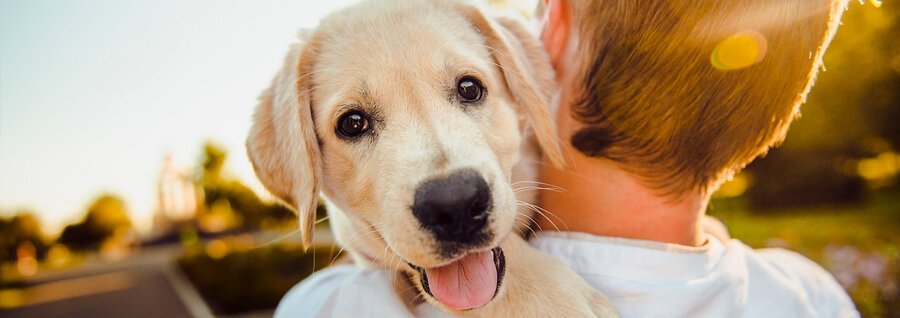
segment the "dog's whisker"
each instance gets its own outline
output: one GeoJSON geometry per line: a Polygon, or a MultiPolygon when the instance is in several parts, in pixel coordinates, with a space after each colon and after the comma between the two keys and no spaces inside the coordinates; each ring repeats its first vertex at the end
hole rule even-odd
{"type": "Polygon", "coordinates": [[[551,220],[545,216],[533,206],[527,203],[520,201],[519,201],[518,205],[522,206],[528,209],[537,214],[539,214],[549,221],[552,226],[558,231],[559,231],[559,227],[551,220]]]}
{"type": "Polygon", "coordinates": [[[549,222],[553,223],[549,216],[551,216],[555,218],[562,223],[563,227],[568,231],[568,227],[565,221],[561,218],[555,214],[544,208],[537,205],[533,205],[543,217],[547,218],[549,222]]]}
{"type": "Polygon", "coordinates": [[[361,228],[353,233],[341,247],[341,248],[331,261],[330,263],[332,266],[341,253],[345,251],[347,246],[352,245],[352,242],[361,235],[366,235],[374,233],[377,233],[377,230],[373,228],[361,228]]]}
{"type": "Polygon", "coordinates": [[[329,250],[330,255],[334,255],[334,256],[328,266],[332,266],[340,254],[340,253],[335,254],[334,250],[336,246],[335,244],[331,244],[329,250]]]}
{"type": "MultiPolygon", "coordinates": [[[[537,224],[536,220],[526,213],[521,213],[523,212],[516,211],[516,214],[524,217],[530,220],[530,224],[529,225],[533,224],[539,228],[541,227],[537,224]]],[[[532,232],[533,237],[537,235],[533,228],[531,226],[527,226],[526,229],[527,229],[532,232]]]]}
{"type": "Polygon", "coordinates": [[[558,221],[563,222],[564,226],[565,224],[564,220],[560,218],[560,217],[546,209],[538,205],[532,204],[530,205],[534,206],[537,209],[542,212],[542,215],[547,216],[547,215],[555,217],[558,221]]]}
{"type": "Polygon", "coordinates": [[[539,191],[541,190],[554,192],[561,193],[565,191],[563,189],[557,188],[538,187],[534,186],[526,186],[524,187],[515,188],[513,189],[514,193],[517,193],[527,191],[539,191]]]}
{"type": "Polygon", "coordinates": [[[522,180],[514,182],[510,185],[516,186],[515,185],[526,183],[530,184],[534,184],[543,186],[561,188],[561,187],[548,183],[539,181],[529,180],[522,180]]]}
{"type": "Polygon", "coordinates": [[[533,186],[525,185],[527,186],[515,187],[514,186],[514,191],[521,190],[550,190],[558,192],[562,190],[561,189],[548,187],[537,186],[533,186]]]}
{"type": "Polygon", "coordinates": [[[256,249],[266,247],[276,243],[279,243],[284,240],[287,239],[292,236],[299,234],[302,230],[298,228],[280,236],[260,245],[254,247],[253,249],[256,249]]]}
{"type": "Polygon", "coordinates": [[[338,258],[341,253],[346,249],[342,246],[334,256],[330,262],[329,265],[330,266],[334,265],[334,264],[338,258]]]}
{"type": "Polygon", "coordinates": [[[551,216],[556,218],[563,223],[564,227],[568,228],[567,227],[564,221],[560,218],[554,214],[545,209],[533,204],[528,203],[523,201],[517,200],[517,204],[521,204],[521,205],[526,207],[539,214],[543,217],[558,231],[560,231],[560,229],[550,217],[551,216]]]}
{"type": "MultiPolygon", "coordinates": [[[[519,215],[521,215],[527,218],[531,221],[530,224],[532,224],[538,228],[538,230],[542,230],[542,228],[538,223],[532,216],[527,213],[517,211],[515,212],[519,215]]],[[[529,225],[528,229],[532,231],[532,234],[536,235],[535,231],[529,225]]]]}
{"type": "Polygon", "coordinates": [[[402,261],[400,258],[393,254],[390,255],[392,255],[391,260],[391,265],[390,263],[391,268],[389,269],[394,270],[399,270],[401,265],[402,265],[402,261]],[[396,261],[396,265],[394,264],[396,261]]]}
{"type": "Polygon", "coordinates": [[[570,192],[563,187],[544,182],[535,181],[521,180],[523,181],[518,181],[511,184],[511,186],[515,188],[518,184],[525,184],[536,187],[540,185],[540,189],[557,192],[567,193],[570,192]]]}
{"type": "Polygon", "coordinates": [[[412,299],[411,300],[412,303],[414,303],[420,300],[424,300],[424,296],[422,291],[420,290],[413,284],[412,286],[408,287],[401,291],[401,292],[405,292],[411,290],[411,289],[415,289],[417,291],[415,297],[412,299]]]}
{"type": "Polygon", "coordinates": [[[382,259],[387,259],[387,262],[380,262],[377,266],[381,269],[399,269],[400,263],[402,260],[396,255],[390,251],[389,246],[385,245],[384,249],[380,253],[382,259]],[[393,265],[394,261],[398,262],[398,265],[393,265]]]}

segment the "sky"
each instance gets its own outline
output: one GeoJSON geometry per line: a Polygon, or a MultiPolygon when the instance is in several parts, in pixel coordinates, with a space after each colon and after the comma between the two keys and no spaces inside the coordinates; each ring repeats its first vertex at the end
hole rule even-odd
{"type": "Polygon", "coordinates": [[[123,198],[139,231],[147,232],[156,204],[156,182],[167,153],[183,166],[194,166],[200,160],[202,143],[212,139],[230,151],[225,170],[260,193],[264,191],[254,175],[243,146],[258,95],[270,82],[299,29],[314,27],[321,17],[356,0],[324,1],[225,0],[161,1],[53,0],[31,1],[0,0],[0,216],[7,216],[26,209],[36,213],[47,235],[55,235],[64,225],[80,221],[88,207],[100,194],[111,193],[123,198]]]}

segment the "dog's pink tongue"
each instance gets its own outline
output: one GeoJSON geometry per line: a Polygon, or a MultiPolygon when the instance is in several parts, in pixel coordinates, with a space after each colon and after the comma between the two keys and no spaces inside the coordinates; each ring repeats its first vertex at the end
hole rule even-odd
{"type": "Polygon", "coordinates": [[[472,253],[453,263],[437,268],[425,269],[432,295],[445,305],[455,310],[464,310],[479,307],[487,303],[494,296],[497,286],[497,270],[493,260],[492,251],[485,251],[476,253],[472,253]]]}

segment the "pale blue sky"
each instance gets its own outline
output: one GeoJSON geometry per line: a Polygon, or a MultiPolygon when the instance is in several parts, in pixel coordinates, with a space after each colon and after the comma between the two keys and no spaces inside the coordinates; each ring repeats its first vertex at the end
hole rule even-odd
{"type": "Polygon", "coordinates": [[[184,1],[166,0],[157,1],[59,0],[26,1],[0,0],[0,215],[9,215],[24,207],[36,211],[51,236],[62,226],[80,219],[91,201],[104,192],[116,193],[126,200],[135,221],[145,229],[155,208],[155,183],[166,153],[172,153],[177,161],[185,165],[197,163],[202,143],[209,138],[225,146],[231,153],[226,169],[255,189],[261,189],[245,156],[243,144],[257,96],[277,70],[288,47],[301,27],[313,27],[323,15],[355,0],[329,1],[247,1],[225,0],[184,1]]]}

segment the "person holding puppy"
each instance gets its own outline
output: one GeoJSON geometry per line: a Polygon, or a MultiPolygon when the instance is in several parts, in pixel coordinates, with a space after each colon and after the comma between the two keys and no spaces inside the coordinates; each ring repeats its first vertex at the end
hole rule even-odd
{"type": "MultiPolygon", "coordinates": [[[[611,301],[624,317],[859,317],[853,302],[832,276],[816,264],[795,253],[778,249],[755,250],[729,237],[723,225],[704,215],[711,195],[719,185],[782,138],[808,92],[848,0],[745,0],[725,1],[539,0],[540,36],[556,70],[560,88],[556,101],[558,130],[569,167],[563,171],[548,163],[542,164],[542,181],[562,191],[542,191],[539,204],[554,215],[537,221],[541,229],[531,240],[530,245],[561,260],[611,301]]],[[[444,316],[448,314],[424,303],[414,309],[392,289],[392,276],[341,265],[320,272],[301,285],[307,293],[290,292],[279,306],[276,316],[323,313],[307,304],[335,307],[372,306],[425,316],[444,316]],[[359,303],[335,305],[329,296],[315,293],[352,293],[359,303]]]]}
{"type": "Polygon", "coordinates": [[[635,1],[543,0],[541,39],[551,58],[561,85],[557,123],[570,169],[562,171],[544,163],[541,180],[563,190],[542,192],[540,205],[559,218],[539,220],[542,230],[530,243],[538,249],[557,256],[610,299],[624,317],[859,317],[852,301],[833,277],[818,265],[793,252],[777,249],[755,250],[727,236],[727,229],[704,215],[712,193],[723,182],[783,138],[822,65],[822,56],[833,35],[847,1],[811,0],[747,0],[716,2],[670,1],[635,1]]]}

